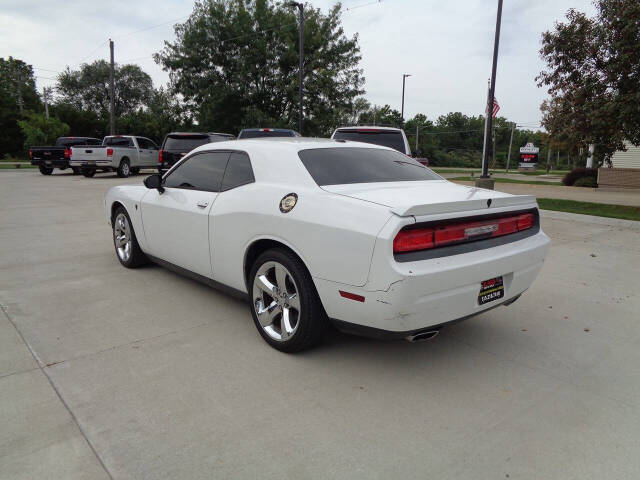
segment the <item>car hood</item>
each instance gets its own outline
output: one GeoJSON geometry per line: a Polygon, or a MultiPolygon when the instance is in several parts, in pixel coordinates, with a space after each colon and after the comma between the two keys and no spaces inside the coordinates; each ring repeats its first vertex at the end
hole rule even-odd
{"type": "Polygon", "coordinates": [[[535,203],[535,197],[528,195],[515,195],[453,183],[446,180],[429,180],[427,181],[356,184],[323,186],[324,191],[347,196],[389,207],[392,212],[400,216],[423,215],[483,209],[490,207],[494,208],[510,206],[525,205],[535,203]]]}

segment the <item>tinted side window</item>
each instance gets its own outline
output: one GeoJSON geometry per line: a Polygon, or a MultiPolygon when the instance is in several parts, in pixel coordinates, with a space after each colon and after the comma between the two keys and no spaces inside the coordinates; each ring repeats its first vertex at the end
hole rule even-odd
{"type": "Polygon", "coordinates": [[[138,137],[136,138],[139,148],[142,149],[150,149],[151,147],[149,143],[146,139],[138,137]]]}
{"type": "Polygon", "coordinates": [[[228,190],[243,185],[254,182],[255,181],[249,156],[243,152],[233,152],[230,156],[222,184],[221,191],[228,190]]]}
{"type": "Polygon", "coordinates": [[[182,188],[199,190],[216,192],[220,191],[220,187],[230,153],[228,152],[204,152],[192,156],[185,161],[166,177],[164,181],[164,186],[171,188],[182,188]]]}

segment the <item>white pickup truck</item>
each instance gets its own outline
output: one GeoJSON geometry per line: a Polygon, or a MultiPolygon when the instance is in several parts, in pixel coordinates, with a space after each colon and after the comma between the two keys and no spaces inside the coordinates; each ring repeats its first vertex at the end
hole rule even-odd
{"type": "Polygon", "coordinates": [[[82,173],[86,177],[93,177],[97,171],[108,172],[117,172],[118,177],[128,177],[131,173],[137,174],[141,168],[155,168],[157,164],[159,147],[151,140],[145,137],[116,135],[105,137],[101,146],[84,145],[72,147],[71,151],[70,166],[80,168],[82,173]]]}

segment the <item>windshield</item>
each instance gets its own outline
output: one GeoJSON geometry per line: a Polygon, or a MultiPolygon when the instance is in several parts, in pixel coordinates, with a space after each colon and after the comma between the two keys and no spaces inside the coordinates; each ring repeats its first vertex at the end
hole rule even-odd
{"type": "Polygon", "coordinates": [[[355,141],[389,147],[402,153],[407,153],[405,146],[404,139],[400,131],[388,130],[369,130],[347,129],[343,129],[335,132],[333,138],[337,139],[355,141]]]}
{"type": "Polygon", "coordinates": [[[284,130],[286,131],[274,131],[252,130],[246,130],[241,132],[238,138],[246,139],[253,138],[276,137],[290,137],[294,136],[292,131],[284,130]]]}
{"type": "Polygon", "coordinates": [[[437,180],[441,178],[429,169],[404,154],[388,150],[372,148],[322,148],[318,149],[301,150],[298,154],[304,165],[319,186],[361,183],[410,181],[437,180]]]}
{"type": "Polygon", "coordinates": [[[179,136],[170,136],[166,138],[163,148],[163,150],[172,150],[186,153],[201,145],[209,143],[209,136],[195,135],[188,136],[186,135],[181,135],[179,136]]]}

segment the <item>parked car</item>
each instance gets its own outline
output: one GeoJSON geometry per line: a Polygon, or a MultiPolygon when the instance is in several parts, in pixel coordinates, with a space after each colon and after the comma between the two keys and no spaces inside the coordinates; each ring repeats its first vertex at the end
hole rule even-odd
{"type": "MultiPolygon", "coordinates": [[[[64,170],[70,167],[69,161],[71,154],[71,148],[76,145],[101,145],[101,140],[97,138],[87,137],[59,137],[56,141],[55,146],[34,146],[30,147],[29,152],[30,161],[32,165],[38,165],[40,172],[44,175],[51,175],[55,167],[64,170]]],[[[74,174],[80,173],[79,167],[72,167],[74,174]]]]}
{"type": "Polygon", "coordinates": [[[157,164],[158,152],[158,147],[153,141],[145,137],[121,135],[106,136],[100,146],[76,146],[71,149],[70,165],[81,169],[82,174],[86,177],[93,177],[97,171],[106,172],[116,171],[119,177],[128,177],[131,173],[136,174],[143,168],[155,168],[157,164]]]}
{"type": "Polygon", "coordinates": [[[182,157],[195,148],[203,144],[236,139],[234,135],[223,133],[208,133],[186,132],[173,132],[166,135],[158,154],[158,171],[162,173],[166,171],[170,168],[182,157]]]}
{"type": "Polygon", "coordinates": [[[250,128],[241,130],[238,136],[238,139],[264,138],[271,137],[298,137],[301,135],[295,131],[290,129],[274,128],[250,128]]]}
{"type": "Polygon", "coordinates": [[[398,128],[377,126],[354,126],[352,127],[341,127],[335,130],[331,138],[339,140],[347,140],[373,144],[392,148],[406,155],[411,156],[411,150],[406,136],[403,130],[398,128]]]}
{"type": "Polygon", "coordinates": [[[500,304],[509,305],[531,286],[545,259],[550,242],[541,229],[537,204],[533,195],[514,195],[451,183],[405,155],[387,147],[318,139],[278,139],[210,143],[194,149],[163,177],[158,174],[145,178],[144,185],[113,186],[105,195],[105,218],[112,227],[116,256],[124,267],[134,268],[150,260],[248,299],[255,325],[265,341],[278,350],[293,352],[318,344],[329,321],[344,331],[383,338],[404,338],[413,341],[429,338],[450,322],[474,316],[500,304]]]}

